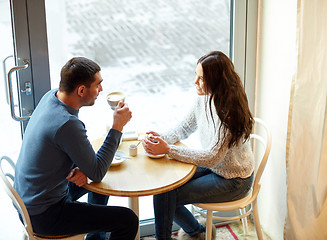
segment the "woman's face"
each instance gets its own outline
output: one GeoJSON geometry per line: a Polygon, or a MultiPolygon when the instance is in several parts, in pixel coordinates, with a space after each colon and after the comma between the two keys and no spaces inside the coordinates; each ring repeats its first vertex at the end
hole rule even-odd
{"type": "Polygon", "coordinates": [[[205,91],[204,85],[203,70],[201,63],[198,63],[197,68],[196,66],[196,71],[195,82],[194,82],[196,86],[197,94],[200,95],[204,95],[206,94],[205,91]]]}

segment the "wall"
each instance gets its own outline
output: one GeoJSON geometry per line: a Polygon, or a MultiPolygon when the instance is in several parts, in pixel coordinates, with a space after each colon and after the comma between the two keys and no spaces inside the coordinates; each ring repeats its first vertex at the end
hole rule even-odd
{"type": "Polygon", "coordinates": [[[256,108],[255,115],[260,117],[266,121],[272,132],[272,147],[271,152],[262,180],[262,187],[258,202],[262,229],[273,239],[283,239],[283,234],[285,218],[287,210],[286,205],[286,147],[287,127],[291,82],[295,71],[296,61],[296,22],[297,0],[291,0],[287,1],[281,0],[259,0],[258,44],[257,65],[256,108]]]}

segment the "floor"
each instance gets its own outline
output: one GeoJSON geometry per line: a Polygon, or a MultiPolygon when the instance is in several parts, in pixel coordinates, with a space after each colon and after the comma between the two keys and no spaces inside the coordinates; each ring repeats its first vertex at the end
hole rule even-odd
{"type": "MultiPolygon", "coordinates": [[[[248,235],[245,235],[243,231],[243,227],[241,221],[234,222],[229,224],[231,228],[236,235],[239,240],[254,240],[258,239],[257,236],[255,228],[255,226],[253,223],[252,219],[251,219],[249,220],[248,221],[248,227],[249,231],[248,235]]],[[[264,238],[264,240],[271,240],[271,239],[268,235],[263,232],[264,238]]],[[[218,239],[219,239],[218,235],[217,238],[218,239]]]]}
{"type": "MultiPolygon", "coordinates": [[[[216,239],[223,240],[256,240],[258,239],[253,221],[254,220],[250,219],[248,221],[248,233],[246,236],[244,233],[242,223],[241,221],[236,221],[229,223],[224,223],[216,224],[216,239]],[[231,234],[230,230],[232,231],[235,235],[231,234]],[[231,230],[226,229],[228,228],[231,230]]],[[[267,234],[263,232],[263,239],[266,240],[271,240],[271,239],[267,234]]],[[[145,237],[141,240],[151,240],[155,239],[154,236],[147,236],[149,237],[145,237]]],[[[173,238],[173,239],[184,240],[178,238],[177,233],[174,233],[173,238]]]]}

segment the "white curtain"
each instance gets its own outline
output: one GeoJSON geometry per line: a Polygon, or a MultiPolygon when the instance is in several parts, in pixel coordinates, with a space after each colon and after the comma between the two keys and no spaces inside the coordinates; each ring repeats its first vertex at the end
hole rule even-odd
{"type": "Polygon", "coordinates": [[[286,158],[287,164],[287,214],[284,235],[285,239],[290,240],[305,240],[309,239],[322,240],[327,239],[327,122],[326,111],[327,89],[327,0],[298,0],[297,33],[297,44],[298,50],[296,75],[293,80],[292,85],[289,114],[286,158]]]}

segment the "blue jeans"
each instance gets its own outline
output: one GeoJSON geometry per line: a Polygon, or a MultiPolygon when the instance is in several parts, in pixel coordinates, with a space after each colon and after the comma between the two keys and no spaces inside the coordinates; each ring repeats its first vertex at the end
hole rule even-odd
{"type": "Polygon", "coordinates": [[[253,180],[253,174],[249,177],[244,179],[240,178],[226,179],[217,175],[207,168],[201,167],[197,167],[196,173],[194,175],[189,181],[179,188],[173,190],[153,197],[154,204],[155,222],[156,238],[158,239],[171,240],[172,226],[174,220],[189,236],[194,236],[204,231],[204,227],[198,223],[192,214],[184,205],[188,204],[199,203],[224,202],[239,199],[247,195],[251,187],[253,180]]]}
{"type": "Polygon", "coordinates": [[[69,195],[58,203],[53,205],[44,212],[38,215],[30,216],[34,232],[43,235],[59,235],[74,234],[89,233],[86,239],[91,240],[105,240],[106,232],[111,232],[110,239],[113,240],[134,240],[135,237],[138,230],[138,218],[133,211],[125,207],[111,206],[107,206],[108,196],[102,195],[87,191],[86,189],[79,187],[72,183],[69,183],[69,195]],[[76,200],[87,193],[89,193],[88,198],[88,203],[77,202],[76,200]]]}

